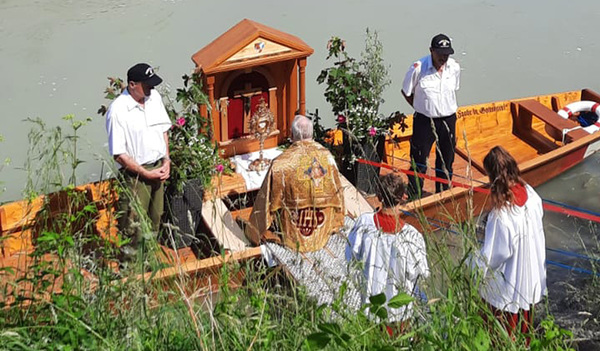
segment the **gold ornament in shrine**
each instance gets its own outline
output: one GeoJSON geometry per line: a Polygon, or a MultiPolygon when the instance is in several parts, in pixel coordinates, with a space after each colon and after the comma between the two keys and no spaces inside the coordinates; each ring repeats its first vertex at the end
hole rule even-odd
{"type": "Polygon", "coordinates": [[[274,124],[275,123],[273,114],[266,104],[264,99],[261,97],[257,110],[251,117],[249,123],[250,131],[259,142],[260,145],[259,158],[255,160],[250,164],[249,169],[252,171],[263,171],[269,167],[271,160],[263,157],[263,152],[265,139],[271,134],[274,124]]]}

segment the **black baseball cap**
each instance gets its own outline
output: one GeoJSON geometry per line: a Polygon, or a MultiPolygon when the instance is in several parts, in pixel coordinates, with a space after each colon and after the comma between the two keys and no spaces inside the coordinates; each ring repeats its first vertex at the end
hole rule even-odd
{"type": "Polygon", "coordinates": [[[138,63],[129,69],[127,73],[127,78],[128,82],[135,82],[144,83],[150,86],[156,86],[160,84],[163,80],[155,73],[153,68],[149,65],[145,63],[138,63]]]}
{"type": "Polygon", "coordinates": [[[451,41],[449,37],[443,34],[438,34],[432,38],[431,44],[431,48],[435,50],[437,52],[441,54],[445,54],[449,55],[454,54],[454,51],[451,45],[451,41]]]}

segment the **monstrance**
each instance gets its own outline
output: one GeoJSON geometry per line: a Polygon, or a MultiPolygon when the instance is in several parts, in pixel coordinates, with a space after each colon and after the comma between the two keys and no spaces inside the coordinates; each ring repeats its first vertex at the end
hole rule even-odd
{"type": "Polygon", "coordinates": [[[251,117],[249,123],[250,132],[253,133],[254,137],[259,140],[260,146],[259,158],[253,161],[249,166],[249,170],[258,172],[266,169],[269,167],[271,160],[263,157],[264,141],[270,134],[272,130],[274,122],[274,117],[272,113],[268,108],[263,98],[261,96],[257,110],[251,117]]]}

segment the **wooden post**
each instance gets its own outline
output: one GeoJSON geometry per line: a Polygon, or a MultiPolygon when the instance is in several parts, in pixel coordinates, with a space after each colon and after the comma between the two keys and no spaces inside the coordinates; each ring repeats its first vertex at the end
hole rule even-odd
{"type": "Polygon", "coordinates": [[[270,110],[273,114],[275,122],[275,128],[273,129],[278,129],[282,128],[282,127],[278,121],[279,117],[278,114],[277,93],[277,87],[270,87],[268,93],[269,91],[269,108],[270,110]]]}
{"type": "Polygon", "coordinates": [[[299,65],[297,61],[291,62],[291,71],[290,73],[286,91],[287,95],[287,101],[284,130],[285,134],[284,138],[291,136],[290,129],[291,124],[296,114],[300,113],[299,102],[299,83],[298,81],[299,75],[298,71],[299,65]]]}
{"type": "Polygon", "coordinates": [[[209,102],[211,109],[211,117],[213,122],[214,134],[214,138],[217,140],[222,140],[222,128],[220,122],[220,117],[215,105],[214,88],[215,79],[214,75],[212,75],[207,77],[207,85],[209,102]]]}
{"type": "Polygon", "coordinates": [[[301,115],[305,115],[306,111],[305,104],[306,103],[305,98],[306,94],[305,93],[305,76],[306,58],[301,58],[299,61],[299,112],[301,115]]]}
{"type": "MultiPolygon", "coordinates": [[[[219,99],[219,108],[218,113],[220,118],[220,122],[221,130],[229,131],[228,130],[228,97],[223,97],[219,99]]],[[[221,141],[229,140],[228,139],[228,132],[225,133],[225,137],[223,140],[223,135],[221,141]]]]}

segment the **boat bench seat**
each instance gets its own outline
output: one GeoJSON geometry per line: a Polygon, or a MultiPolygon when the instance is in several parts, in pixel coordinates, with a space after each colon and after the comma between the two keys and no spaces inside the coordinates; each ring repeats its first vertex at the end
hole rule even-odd
{"type": "MultiPolygon", "coordinates": [[[[517,102],[518,108],[518,117],[515,122],[516,132],[522,133],[525,132],[531,132],[532,118],[534,116],[545,122],[547,126],[552,127],[545,129],[557,140],[561,140],[562,136],[562,131],[565,129],[572,129],[580,125],[573,121],[563,118],[553,111],[542,104],[538,101],[533,99],[519,101],[517,102]]],[[[589,135],[587,132],[581,129],[577,129],[572,131],[571,131],[566,135],[565,142],[568,143],[572,141],[589,135]]]]}

